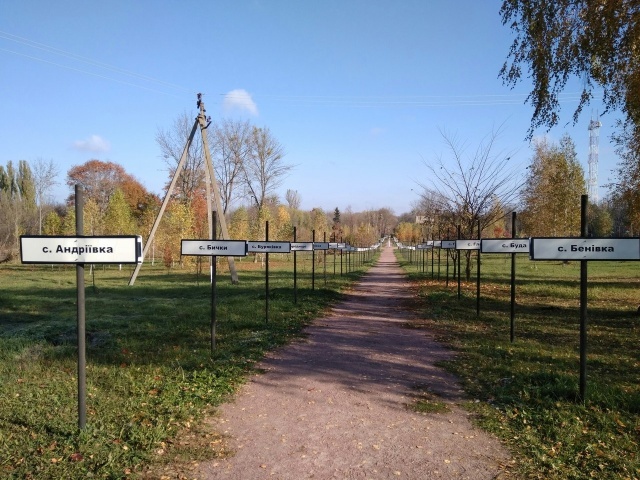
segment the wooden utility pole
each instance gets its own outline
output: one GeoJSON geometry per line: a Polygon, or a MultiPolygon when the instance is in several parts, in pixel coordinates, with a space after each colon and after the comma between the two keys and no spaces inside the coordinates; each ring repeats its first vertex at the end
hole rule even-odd
{"type": "MultiPolygon", "coordinates": [[[[199,109],[199,113],[195,120],[191,131],[184,148],[173,177],[165,196],[158,215],[155,220],[148,238],[143,250],[143,261],[146,257],[148,250],[152,244],[157,229],[168,204],[179,176],[183,168],[198,125],[200,129],[205,155],[206,166],[207,196],[208,212],[214,210],[219,213],[217,216],[221,226],[222,233],[221,238],[224,240],[230,240],[224,214],[221,203],[219,187],[215,178],[215,174],[209,151],[206,130],[211,122],[205,115],[206,111],[202,99],[202,94],[197,95],[197,106],[199,109]],[[214,200],[216,207],[212,208],[214,200]]],[[[232,281],[233,284],[238,283],[238,277],[233,257],[227,257],[232,281]]],[[[138,263],[129,281],[129,286],[133,285],[142,266],[142,263],[138,263]]],[[[209,223],[209,232],[211,239],[213,234],[212,215],[208,215],[209,223]]]]}

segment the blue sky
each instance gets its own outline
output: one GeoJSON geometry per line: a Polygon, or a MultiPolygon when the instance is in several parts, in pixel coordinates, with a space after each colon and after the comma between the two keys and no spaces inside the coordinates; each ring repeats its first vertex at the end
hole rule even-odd
{"type": "MultiPolygon", "coordinates": [[[[160,195],[168,175],[155,140],[159,128],[168,129],[179,114],[196,115],[196,92],[203,92],[207,110],[214,122],[223,118],[247,119],[257,126],[268,127],[287,152],[286,161],[297,166],[280,187],[281,199],[288,188],[299,190],[303,210],[317,207],[357,211],[389,207],[399,214],[409,211],[417,198],[418,183],[428,183],[429,172],[424,163],[448,156],[440,131],[447,131],[468,145],[469,155],[495,129],[502,127],[495,152],[504,152],[525,169],[532,152],[525,138],[533,109],[524,103],[529,85],[525,82],[511,90],[497,77],[511,43],[511,32],[500,23],[500,0],[333,0],[313,1],[291,0],[168,1],[6,0],[0,3],[0,162],[52,158],[62,172],[53,195],[62,200],[70,191],[64,182],[68,168],[94,158],[119,163],[149,189],[160,195]]],[[[586,109],[577,125],[571,123],[578,87],[568,89],[561,113],[562,127],[535,132],[556,141],[566,132],[572,137],[587,174],[590,108],[586,109]]],[[[606,184],[617,161],[609,141],[615,116],[610,114],[601,118],[599,184],[606,184]]]]}

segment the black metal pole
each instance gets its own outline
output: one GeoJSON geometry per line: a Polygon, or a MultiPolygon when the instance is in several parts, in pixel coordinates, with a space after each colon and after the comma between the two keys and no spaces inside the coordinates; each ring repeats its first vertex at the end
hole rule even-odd
{"type": "MultiPolygon", "coordinates": [[[[79,429],[84,429],[86,425],[86,356],[85,295],[84,264],[80,263],[76,265],[77,295],[77,333],[78,355],[78,425],[79,429]]],[[[83,236],[83,209],[84,205],[83,190],[80,185],[75,185],[76,232],[77,236],[83,236]]]]}
{"type": "MultiPolygon", "coordinates": [[[[441,245],[440,248],[438,250],[438,269],[437,280],[440,281],[441,260],[441,249],[442,251],[441,245]]],[[[440,238],[440,242],[442,241],[440,238]]],[[[439,235],[440,237],[442,236],[440,235],[439,235]]]]}
{"type": "MultiPolygon", "coordinates": [[[[268,323],[269,319],[269,253],[265,253],[265,286],[266,290],[265,305],[265,322],[268,323]]],[[[267,220],[265,223],[265,242],[268,242],[269,238],[269,223],[267,220]]]]}
{"type": "MultiPolygon", "coordinates": [[[[477,286],[477,295],[476,304],[477,317],[481,316],[480,315],[480,301],[481,279],[481,252],[480,247],[477,251],[477,276],[476,280],[477,286]]],[[[481,231],[480,220],[478,220],[478,241],[481,242],[481,231]]]]}
{"type": "MultiPolygon", "coordinates": [[[[513,344],[515,337],[515,299],[516,289],[515,282],[516,260],[516,253],[511,253],[511,295],[510,318],[510,340],[513,344]]],[[[511,224],[512,239],[516,239],[516,213],[515,210],[512,214],[512,226],[511,224]]]]}
{"type": "MultiPolygon", "coordinates": [[[[327,281],[326,268],[326,262],[327,250],[323,250],[323,258],[324,256],[323,263],[323,269],[324,283],[325,288],[326,286],[327,281]]],[[[323,242],[327,243],[326,242],[326,232],[323,232],[323,242]]]]}
{"type": "Polygon", "coordinates": [[[432,242],[431,249],[431,275],[432,281],[434,278],[434,253],[435,243],[433,234],[430,236],[432,237],[431,242],[432,242]]]}
{"type": "MultiPolygon", "coordinates": [[[[341,248],[340,253],[340,274],[342,277],[343,273],[343,251],[341,248]]],[[[342,237],[341,236],[340,242],[342,245],[343,241],[342,237]]]]}
{"type": "MultiPolygon", "coordinates": [[[[580,263],[580,351],[580,380],[579,384],[580,392],[580,397],[582,401],[586,401],[586,385],[587,381],[586,374],[587,352],[587,272],[587,260],[581,260],[580,263]]],[[[587,215],[588,203],[588,195],[581,195],[581,237],[585,238],[588,237],[587,215]]]]}
{"type": "MultiPolygon", "coordinates": [[[[446,287],[450,286],[449,285],[449,257],[450,257],[449,253],[449,249],[447,249],[446,256],[446,287]]],[[[450,241],[450,232],[448,227],[447,234],[447,240],[450,241]]]]}
{"type": "MultiPolygon", "coordinates": [[[[461,251],[457,249],[456,248],[457,264],[457,296],[459,301],[461,297],[461,274],[460,270],[461,264],[461,251]]],[[[461,237],[461,226],[457,224],[457,238],[460,239],[461,237]]]]}
{"type": "MultiPolygon", "coordinates": [[[[294,253],[294,303],[297,304],[297,251],[294,250],[293,255],[294,253]]],[[[297,227],[293,226],[293,242],[295,243],[297,240],[297,227]]]]}
{"type": "MultiPolygon", "coordinates": [[[[212,256],[211,259],[211,323],[210,328],[211,332],[211,353],[213,354],[216,348],[216,330],[217,316],[216,312],[217,298],[216,296],[217,292],[217,273],[216,256],[212,256]]],[[[217,237],[217,211],[213,210],[212,213],[212,240],[215,241],[217,237]]]]}

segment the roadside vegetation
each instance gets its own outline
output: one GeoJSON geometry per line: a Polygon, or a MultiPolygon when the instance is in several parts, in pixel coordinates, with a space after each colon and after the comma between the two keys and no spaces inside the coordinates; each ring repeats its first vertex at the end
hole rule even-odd
{"type": "Polygon", "coordinates": [[[440,281],[428,270],[400,255],[399,259],[412,280],[416,294],[413,307],[419,316],[413,327],[426,329],[457,352],[455,359],[443,365],[459,377],[470,399],[467,406],[476,416],[477,423],[500,438],[511,450],[516,460],[511,469],[514,478],[564,479],[592,478],[605,479],[640,479],[640,354],[637,347],[640,328],[640,316],[638,312],[640,282],[636,262],[589,262],[587,387],[585,401],[579,400],[579,263],[533,262],[519,255],[517,261],[515,339],[510,343],[510,255],[482,255],[480,316],[476,314],[476,279],[462,283],[460,300],[457,295],[457,282],[453,280],[446,286],[443,262],[440,281]]]}
{"type": "Polygon", "coordinates": [[[267,352],[299,336],[304,326],[340,298],[342,292],[367,269],[371,261],[352,263],[348,270],[345,257],[341,276],[339,256],[335,276],[333,272],[333,257],[328,255],[326,281],[322,264],[316,264],[315,290],[311,289],[311,262],[298,255],[297,304],[294,300],[292,256],[270,255],[270,276],[269,323],[265,322],[265,268],[247,258],[239,262],[240,285],[232,285],[223,263],[219,262],[216,349],[212,355],[210,342],[211,288],[207,275],[197,274],[195,269],[144,267],[134,287],[127,286],[132,267],[96,266],[92,276],[86,268],[87,396],[87,427],[78,432],[77,386],[76,299],[75,267],[69,266],[38,266],[6,265],[0,266],[0,396],[0,477],[5,478],[135,478],[162,464],[181,461],[187,443],[191,461],[224,454],[223,442],[214,433],[203,430],[202,419],[230,394],[254,371],[254,364],[267,352]]]}

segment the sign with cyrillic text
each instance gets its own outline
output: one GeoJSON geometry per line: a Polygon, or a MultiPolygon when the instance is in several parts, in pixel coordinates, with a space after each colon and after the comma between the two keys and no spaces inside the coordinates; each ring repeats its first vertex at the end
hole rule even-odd
{"type": "Polygon", "coordinates": [[[529,253],[529,239],[514,239],[502,238],[500,239],[481,239],[481,253],[494,253],[498,254],[519,253],[529,253]]]}
{"type": "Polygon", "coordinates": [[[133,264],[142,262],[142,238],[138,236],[91,236],[65,237],[43,236],[20,236],[20,242],[21,262],[27,264],[82,264],[86,263],[95,264],[133,264]]]}
{"type": "Polygon", "coordinates": [[[278,241],[270,242],[272,241],[248,241],[247,244],[249,252],[272,253],[290,253],[291,249],[290,242],[278,241]]]}
{"type": "Polygon", "coordinates": [[[442,240],[441,243],[441,248],[444,249],[455,249],[456,247],[456,240],[442,240]]]}
{"type": "Polygon", "coordinates": [[[531,238],[530,260],[640,260],[640,238],[531,238]]]}
{"type": "Polygon", "coordinates": [[[474,239],[476,240],[472,240],[458,239],[460,240],[456,240],[456,247],[454,247],[458,250],[479,250],[480,248],[480,240],[474,239]]]}
{"type": "Polygon", "coordinates": [[[291,242],[291,251],[313,251],[313,242],[291,242]]]}
{"type": "Polygon", "coordinates": [[[209,240],[189,240],[183,239],[181,242],[181,255],[188,255],[211,256],[236,256],[241,257],[246,256],[247,252],[246,245],[246,241],[242,240],[223,240],[219,241],[209,240]]]}

